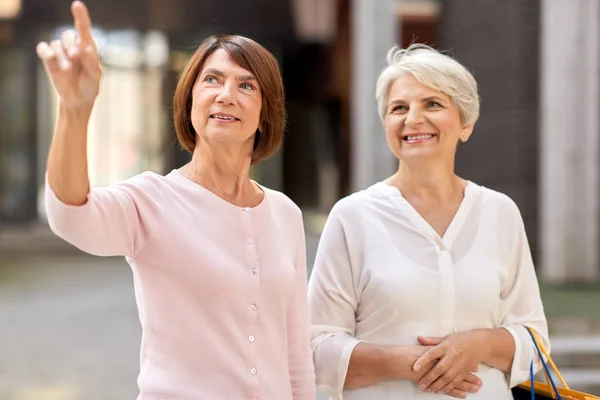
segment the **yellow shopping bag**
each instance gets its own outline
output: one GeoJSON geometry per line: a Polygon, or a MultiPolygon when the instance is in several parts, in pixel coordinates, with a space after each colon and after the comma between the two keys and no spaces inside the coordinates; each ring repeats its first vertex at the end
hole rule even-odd
{"type": "Polygon", "coordinates": [[[530,380],[512,389],[513,396],[515,400],[536,400],[545,399],[568,400],[600,400],[600,397],[570,389],[568,385],[565,381],[543,345],[538,339],[536,334],[532,329],[528,328],[530,334],[544,368],[544,372],[546,379],[546,383],[534,381],[533,366],[533,361],[530,366],[530,380]],[[549,370],[548,366],[549,364],[564,387],[557,387],[554,382],[549,370]],[[545,356],[547,361],[543,360],[545,356]]]}

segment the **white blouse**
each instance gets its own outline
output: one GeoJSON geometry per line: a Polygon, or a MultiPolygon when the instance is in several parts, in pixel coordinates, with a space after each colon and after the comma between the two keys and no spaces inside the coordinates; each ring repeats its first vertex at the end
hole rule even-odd
{"type": "Polygon", "coordinates": [[[407,380],[386,381],[361,389],[343,389],[351,353],[360,341],[382,345],[417,345],[417,336],[441,336],[475,329],[504,327],[512,334],[516,349],[510,376],[488,365],[480,365],[478,374],[484,385],[477,394],[468,395],[469,399],[512,399],[510,388],[528,379],[530,361],[534,358],[536,372],[540,367],[530,335],[523,326],[533,327],[549,350],[547,325],[530,251],[521,215],[515,203],[506,195],[469,182],[462,203],[443,237],[439,236],[435,231],[406,200],[396,188],[380,182],[367,189],[340,200],[331,211],[322,235],[309,285],[309,304],[311,315],[312,344],[318,386],[336,400],[438,399],[448,396],[420,391],[415,383],[407,380]]]}

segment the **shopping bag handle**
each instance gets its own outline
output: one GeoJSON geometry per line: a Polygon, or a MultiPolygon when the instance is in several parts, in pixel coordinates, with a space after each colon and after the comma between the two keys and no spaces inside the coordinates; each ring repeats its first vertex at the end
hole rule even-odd
{"type": "MultiPolygon", "coordinates": [[[[527,329],[531,336],[538,351],[538,354],[542,353],[546,358],[548,363],[552,368],[564,388],[568,390],[570,389],[568,385],[550,356],[548,352],[545,348],[543,344],[539,339],[535,331],[527,326],[527,329]]],[[[548,382],[549,372],[545,369],[546,378],[548,382]]],[[[544,362],[544,358],[540,355],[540,359],[544,362]]]]}
{"type": "MultiPolygon", "coordinates": [[[[547,352],[541,343],[542,342],[538,343],[537,337],[531,328],[527,328],[538,354],[540,360],[542,364],[544,369],[547,382],[551,385],[556,396],[556,400],[561,400],[562,398],[557,388],[551,375],[547,364],[543,357],[545,354],[547,358],[551,363],[551,360],[547,352]]],[[[531,399],[535,400],[534,370],[533,365],[533,359],[530,364],[530,383],[531,399]]],[[[557,368],[552,361],[553,370],[558,373],[557,368]]],[[[562,377],[560,377],[563,383],[562,377]]]]}

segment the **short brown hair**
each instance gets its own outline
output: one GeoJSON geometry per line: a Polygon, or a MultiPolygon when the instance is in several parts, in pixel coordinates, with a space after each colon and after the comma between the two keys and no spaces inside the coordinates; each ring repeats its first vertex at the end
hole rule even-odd
{"type": "Polygon", "coordinates": [[[239,66],[251,72],[256,78],[261,89],[262,97],[262,105],[260,118],[262,129],[257,135],[252,156],[252,164],[266,160],[278,150],[282,143],[285,124],[285,104],[283,84],[278,62],[272,54],[258,43],[246,37],[235,35],[214,35],[204,40],[188,61],[179,79],[173,100],[173,109],[174,123],[178,140],[182,148],[193,153],[196,143],[196,133],[192,124],[191,116],[192,102],[192,90],[199,74],[207,58],[218,49],[224,49],[239,66]]]}

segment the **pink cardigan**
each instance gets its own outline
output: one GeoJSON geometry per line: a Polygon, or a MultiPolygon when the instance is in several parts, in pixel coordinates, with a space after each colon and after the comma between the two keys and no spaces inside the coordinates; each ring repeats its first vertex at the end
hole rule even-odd
{"type": "Polygon", "coordinates": [[[153,173],[144,173],[113,187],[92,189],[84,206],[69,206],[59,201],[47,182],[45,201],[50,226],[55,233],[85,252],[102,256],[124,255],[133,270],[136,297],[142,329],[141,366],[138,382],[140,393],[138,400],[254,399],[275,400],[315,398],[314,372],[310,347],[306,291],[307,281],[305,243],[301,211],[291,200],[281,193],[264,188],[265,198],[256,208],[241,208],[231,204],[175,171],[164,177],[153,173]]]}

